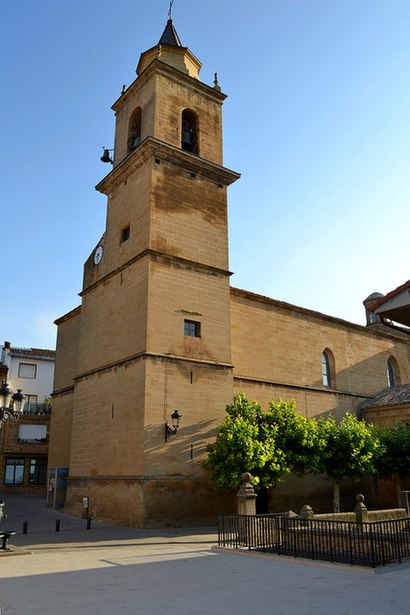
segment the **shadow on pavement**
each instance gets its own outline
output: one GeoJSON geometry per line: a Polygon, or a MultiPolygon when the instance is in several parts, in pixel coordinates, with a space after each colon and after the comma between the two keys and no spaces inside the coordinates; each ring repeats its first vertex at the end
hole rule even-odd
{"type": "Polygon", "coordinates": [[[136,543],[142,540],[155,544],[181,543],[189,545],[190,537],[195,536],[192,544],[204,543],[207,547],[216,543],[216,528],[168,528],[142,529],[110,524],[95,520],[91,521],[91,529],[87,529],[87,520],[66,514],[62,511],[47,507],[45,499],[40,497],[19,495],[4,495],[3,499],[6,507],[7,519],[0,522],[0,531],[4,529],[17,531],[10,541],[10,546],[45,548],[49,545],[53,548],[82,543],[89,545],[104,542],[114,542],[118,545],[126,543],[136,543]],[[27,523],[27,534],[23,533],[24,523],[27,523]],[[59,531],[56,531],[56,521],[59,521],[59,531]]]}

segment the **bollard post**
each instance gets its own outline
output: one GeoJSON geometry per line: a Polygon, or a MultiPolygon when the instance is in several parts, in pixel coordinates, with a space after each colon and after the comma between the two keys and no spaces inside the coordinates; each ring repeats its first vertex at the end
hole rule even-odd
{"type": "Polygon", "coordinates": [[[368,511],[364,503],[364,497],[361,493],[356,496],[356,501],[357,503],[354,510],[356,517],[356,522],[359,523],[367,523],[368,521],[368,511]]]}
{"type": "Polygon", "coordinates": [[[91,519],[89,516],[87,519],[87,530],[90,530],[91,528],[91,519]]]}
{"type": "Polygon", "coordinates": [[[25,521],[23,523],[23,535],[27,534],[28,528],[28,523],[29,522],[25,521]]]}
{"type": "Polygon", "coordinates": [[[60,532],[60,519],[56,519],[55,524],[55,532],[60,532]]]}

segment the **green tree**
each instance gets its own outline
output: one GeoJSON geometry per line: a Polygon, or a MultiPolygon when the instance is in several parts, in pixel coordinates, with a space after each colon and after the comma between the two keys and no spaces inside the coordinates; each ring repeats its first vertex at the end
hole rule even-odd
{"type": "Polygon", "coordinates": [[[383,479],[390,479],[395,481],[396,485],[397,497],[398,505],[401,506],[401,481],[410,475],[410,428],[402,422],[398,422],[394,425],[388,426],[373,426],[375,435],[379,438],[382,446],[381,454],[377,457],[376,468],[377,476],[383,479]]]}
{"type": "Polygon", "coordinates": [[[313,418],[308,418],[304,417],[297,412],[295,399],[289,402],[279,401],[275,403],[270,401],[268,413],[266,415],[266,421],[275,425],[275,438],[276,446],[286,454],[286,460],[291,472],[298,476],[303,476],[305,473],[314,471],[318,466],[323,445],[323,441],[319,438],[318,425],[317,421],[313,418]]]}
{"type": "Polygon", "coordinates": [[[253,485],[258,489],[268,488],[277,484],[290,471],[284,452],[276,446],[275,437],[276,427],[272,422],[266,421],[266,415],[257,402],[248,400],[243,393],[236,396],[233,404],[226,407],[227,416],[218,431],[215,442],[207,447],[208,457],[205,466],[218,489],[227,489],[238,488],[241,483],[241,475],[245,472],[251,472],[253,485]]]}
{"type": "Polygon", "coordinates": [[[280,401],[276,403],[271,402],[267,412],[263,412],[261,407],[256,401],[250,401],[241,393],[235,399],[233,404],[226,407],[227,416],[218,431],[215,443],[207,445],[208,459],[205,465],[217,488],[222,489],[236,488],[240,485],[242,472],[251,472],[254,486],[258,489],[273,487],[291,472],[301,475],[310,469],[314,463],[312,459],[317,453],[317,423],[311,419],[306,419],[298,414],[293,400],[289,402],[280,401]]]}
{"type": "Polygon", "coordinates": [[[311,469],[326,475],[333,483],[333,512],[340,512],[340,485],[345,478],[356,480],[376,474],[376,462],[382,450],[382,446],[379,438],[372,428],[352,414],[346,414],[339,423],[333,416],[318,420],[318,436],[321,443],[321,454],[317,459],[318,463],[311,469]]]}

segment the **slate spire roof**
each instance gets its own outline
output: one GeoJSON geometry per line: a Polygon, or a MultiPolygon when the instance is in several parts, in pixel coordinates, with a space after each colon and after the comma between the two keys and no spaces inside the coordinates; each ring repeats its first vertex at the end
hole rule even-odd
{"type": "Polygon", "coordinates": [[[177,47],[183,47],[183,46],[173,24],[172,19],[168,19],[167,24],[163,33],[157,45],[163,45],[161,44],[177,47]]]}

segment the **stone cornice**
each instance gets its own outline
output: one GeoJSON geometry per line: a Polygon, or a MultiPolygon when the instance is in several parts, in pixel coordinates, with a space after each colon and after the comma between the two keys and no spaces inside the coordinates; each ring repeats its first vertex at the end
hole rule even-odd
{"type": "Polygon", "coordinates": [[[162,260],[162,262],[167,263],[177,262],[189,269],[201,271],[207,273],[214,274],[226,277],[232,275],[232,272],[194,261],[186,259],[169,254],[162,253],[155,250],[146,249],[122,265],[113,270],[86,288],[83,289],[78,295],[82,297],[101,284],[106,283],[111,278],[119,274],[131,265],[145,257],[148,257],[154,260],[162,260]]]}
{"type": "Polygon", "coordinates": [[[63,396],[74,393],[74,385],[71,385],[71,386],[60,389],[53,391],[51,395],[53,398],[56,397],[63,396]]]}
{"type": "Polygon", "coordinates": [[[378,325],[377,329],[370,326],[361,325],[344,320],[340,318],[324,314],[320,312],[298,306],[279,300],[274,299],[248,291],[232,287],[231,286],[230,291],[232,297],[240,297],[255,303],[258,303],[292,312],[298,313],[315,318],[319,320],[325,321],[336,324],[340,326],[378,337],[385,337],[397,340],[398,339],[408,342],[409,334],[401,329],[394,329],[388,326],[378,325]]]}
{"type": "Polygon", "coordinates": [[[80,305],[54,321],[54,324],[59,325],[72,318],[80,314],[81,310],[81,305],[80,305]]]}
{"type": "Polygon", "coordinates": [[[293,384],[249,376],[239,375],[233,375],[234,381],[253,382],[251,383],[261,384],[278,388],[284,388],[296,390],[313,392],[322,394],[351,397],[363,399],[369,399],[374,396],[371,394],[358,393],[329,388],[330,387],[319,387],[304,385],[293,384]]]}
{"type": "Polygon", "coordinates": [[[174,67],[159,60],[160,59],[154,59],[143,72],[121,95],[111,107],[117,113],[126,102],[134,93],[138,89],[144,86],[147,81],[152,77],[153,73],[155,73],[169,77],[174,81],[186,85],[198,91],[201,96],[210,98],[214,101],[217,100],[221,105],[227,97],[227,95],[191,76],[180,71],[174,67]]]}
{"type": "Polygon", "coordinates": [[[241,177],[240,174],[195,155],[191,153],[152,137],[148,137],[122,161],[100,182],[96,186],[96,190],[104,194],[108,195],[120,184],[129,177],[130,173],[139,168],[144,162],[150,158],[158,159],[178,166],[200,177],[204,177],[213,181],[223,186],[228,186],[241,177]]]}
{"type": "Polygon", "coordinates": [[[79,374],[73,379],[77,382],[94,375],[112,371],[112,370],[145,360],[155,360],[179,363],[181,362],[212,367],[218,369],[227,369],[232,370],[234,366],[230,363],[226,363],[203,359],[185,356],[169,354],[156,353],[145,351],[139,353],[96,368],[79,374]]]}

